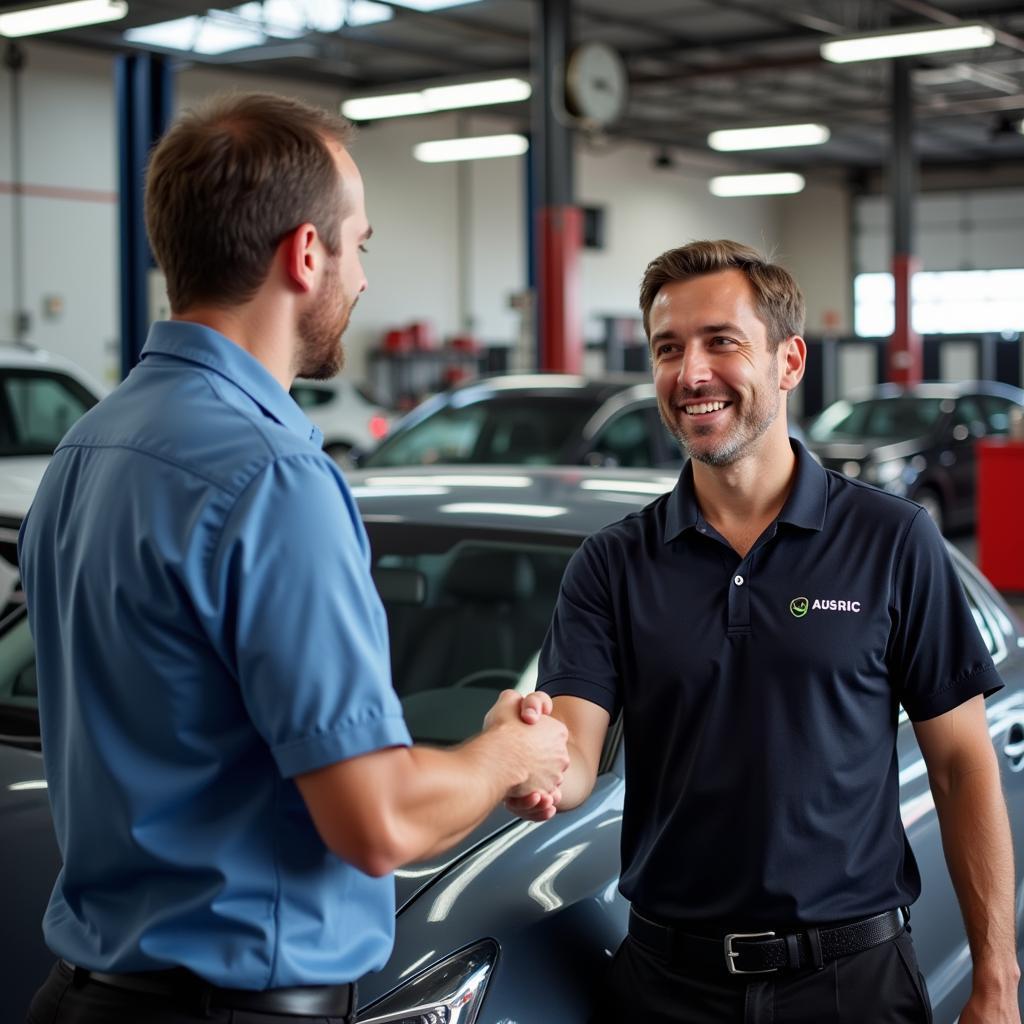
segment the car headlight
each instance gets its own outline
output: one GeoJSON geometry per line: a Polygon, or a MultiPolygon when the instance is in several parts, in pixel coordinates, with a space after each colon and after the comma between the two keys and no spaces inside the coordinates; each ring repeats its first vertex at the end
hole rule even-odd
{"type": "Polygon", "coordinates": [[[474,1024],[483,1001],[485,990],[498,955],[498,945],[492,940],[485,940],[448,958],[412,979],[390,995],[356,1016],[359,1024],[474,1024]]]}

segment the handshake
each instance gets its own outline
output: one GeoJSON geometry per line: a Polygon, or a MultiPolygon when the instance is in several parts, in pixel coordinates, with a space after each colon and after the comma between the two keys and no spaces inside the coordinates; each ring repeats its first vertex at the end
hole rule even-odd
{"type": "Polygon", "coordinates": [[[568,730],[562,722],[552,716],[552,700],[546,693],[535,692],[522,696],[512,689],[502,692],[484,720],[484,732],[497,744],[498,756],[506,758],[510,769],[509,777],[519,779],[505,792],[504,803],[506,808],[526,820],[545,821],[554,815],[562,798],[562,785],[570,763],[568,748],[568,730]]]}

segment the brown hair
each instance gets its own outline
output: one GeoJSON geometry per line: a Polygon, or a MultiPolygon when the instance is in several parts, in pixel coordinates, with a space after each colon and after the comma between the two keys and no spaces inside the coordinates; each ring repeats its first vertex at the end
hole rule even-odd
{"type": "Polygon", "coordinates": [[[171,311],[179,312],[201,302],[227,306],[248,300],[267,277],[274,252],[283,237],[303,223],[313,223],[331,254],[339,251],[342,213],[342,181],[327,143],[329,139],[346,146],[353,131],[344,119],[294,99],[263,93],[219,95],[179,117],[155,147],[148,168],[145,195],[146,226],[153,252],[165,276],[171,311]]]}
{"type": "Polygon", "coordinates": [[[773,263],[754,248],[729,240],[701,240],[667,251],[648,264],[641,283],[640,303],[645,331],[650,338],[649,315],[657,294],[664,285],[730,269],[738,269],[744,272],[755,292],[757,314],[766,326],[769,347],[773,352],[785,338],[803,333],[805,318],[805,302],[799,287],[791,274],[778,264],[773,263]]]}

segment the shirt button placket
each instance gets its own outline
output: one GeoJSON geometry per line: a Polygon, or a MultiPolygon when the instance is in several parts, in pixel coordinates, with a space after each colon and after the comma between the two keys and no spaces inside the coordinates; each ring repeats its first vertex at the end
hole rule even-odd
{"type": "Polygon", "coordinates": [[[745,571],[741,566],[740,570],[733,575],[729,589],[729,618],[728,625],[730,631],[748,631],[750,626],[749,599],[748,579],[745,571]]]}

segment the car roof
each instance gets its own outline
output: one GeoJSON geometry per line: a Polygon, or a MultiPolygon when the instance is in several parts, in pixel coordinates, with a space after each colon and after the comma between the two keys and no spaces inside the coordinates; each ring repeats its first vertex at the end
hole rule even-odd
{"type": "Polygon", "coordinates": [[[591,377],[580,375],[548,373],[533,373],[529,374],[506,374],[487,376],[464,382],[454,387],[447,393],[452,396],[463,395],[467,392],[479,392],[479,398],[506,396],[520,398],[528,396],[549,397],[578,397],[592,400],[598,404],[621,392],[639,385],[650,385],[650,377],[643,373],[610,375],[599,377],[591,377]]]}
{"type": "Polygon", "coordinates": [[[91,390],[98,396],[102,396],[107,389],[73,361],[57,354],[41,349],[16,345],[0,344],[0,368],[27,369],[46,369],[64,372],[91,390]]]}
{"type": "Polygon", "coordinates": [[[582,467],[438,466],[358,470],[347,475],[365,523],[402,523],[473,530],[505,530],[520,533],[561,534],[581,538],[640,509],[674,487],[679,474],[652,470],[631,470],[582,467]]]}
{"type": "Polygon", "coordinates": [[[984,380],[969,380],[967,381],[925,381],[912,385],[885,383],[851,393],[847,400],[856,401],[897,397],[904,395],[923,398],[949,398],[953,399],[966,395],[980,394],[1006,398],[1024,405],[1024,389],[1000,382],[984,380]]]}

